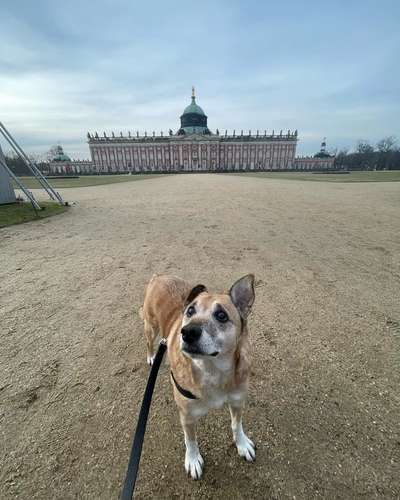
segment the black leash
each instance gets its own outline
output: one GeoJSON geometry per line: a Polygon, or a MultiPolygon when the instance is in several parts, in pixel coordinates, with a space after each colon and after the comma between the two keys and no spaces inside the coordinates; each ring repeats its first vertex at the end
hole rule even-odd
{"type": "Polygon", "coordinates": [[[167,344],[165,339],[161,339],[149,376],[142,403],[132,446],[123,489],[119,500],[130,500],[132,499],[139,467],[142,448],[151,401],[158,372],[162,359],[167,348],[167,344]]]}
{"type": "Polygon", "coordinates": [[[189,399],[198,399],[194,394],[180,386],[178,382],[177,382],[173,373],[171,369],[171,376],[176,387],[179,392],[185,397],[189,399]]]}

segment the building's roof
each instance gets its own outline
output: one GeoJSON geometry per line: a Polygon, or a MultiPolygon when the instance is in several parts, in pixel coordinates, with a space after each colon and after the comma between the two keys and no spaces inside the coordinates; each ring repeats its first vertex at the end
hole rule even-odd
{"type": "Polygon", "coordinates": [[[285,141],[292,141],[297,142],[298,138],[297,131],[278,134],[273,133],[267,135],[266,133],[257,135],[248,133],[243,134],[243,131],[239,134],[234,133],[229,135],[227,134],[214,134],[204,133],[202,126],[198,127],[194,125],[185,127],[185,134],[167,135],[155,135],[109,136],[99,136],[97,133],[88,135],[88,141],[90,144],[115,143],[127,144],[144,143],[152,143],[161,144],[184,139],[185,135],[198,134],[196,140],[202,136],[206,135],[208,140],[223,142],[236,142],[240,143],[244,142],[285,141]]]}

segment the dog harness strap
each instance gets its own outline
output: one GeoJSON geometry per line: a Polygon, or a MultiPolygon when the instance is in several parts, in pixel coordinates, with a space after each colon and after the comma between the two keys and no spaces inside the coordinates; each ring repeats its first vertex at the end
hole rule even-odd
{"type": "Polygon", "coordinates": [[[178,391],[185,397],[191,399],[199,399],[189,391],[181,387],[176,380],[172,371],[171,370],[171,375],[174,383],[178,391]]]}

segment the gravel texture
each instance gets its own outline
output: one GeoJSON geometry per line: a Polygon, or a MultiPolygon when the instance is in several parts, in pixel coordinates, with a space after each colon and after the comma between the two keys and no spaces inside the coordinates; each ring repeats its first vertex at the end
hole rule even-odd
{"type": "Polygon", "coordinates": [[[269,498],[273,499],[354,498],[400,498],[400,183],[339,184],[264,179],[223,175],[180,175],[132,183],[64,190],[63,196],[78,203],[67,212],[56,217],[0,230],[0,499],[117,499],[127,464],[132,435],[148,373],[141,321],[138,314],[145,284],[154,272],[169,272],[216,289],[226,289],[240,276],[253,271],[257,277],[256,303],[249,323],[253,346],[251,389],[244,422],[246,431],[258,446],[256,464],[247,464],[238,457],[231,441],[228,409],[209,414],[199,426],[199,442],[206,465],[203,480],[195,482],[185,477],[183,439],[168,376],[168,367],[163,366],[158,379],[141,462],[136,498],[269,498]]]}

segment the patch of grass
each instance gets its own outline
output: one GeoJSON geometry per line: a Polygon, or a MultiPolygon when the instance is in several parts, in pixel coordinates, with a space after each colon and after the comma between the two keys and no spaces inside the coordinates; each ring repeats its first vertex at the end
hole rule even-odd
{"type": "Polygon", "coordinates": [[[236,175],[253,176],[268,179],[282,179],[321,182],[337,182],[341,183],[358,182],[400,182],[400,170],[395,171],[353,171],[348,174],[326,174],[307,172],[256,172],[234,173],[228,175],[236,175]]]}
{"type": "Polygon", "coordinates": [[[27,202],[22,203],[18,203],[6,205],[0,205],[0,228],[11,225],[18,224],[34,220],[38,220],[64,212],[69,208],[53,202],[38,202],[43,209],[36,213],[31,204],[27,202]]]}
{"type": "MultiPolygon", "coordinates": [[[[137,181],[156,177],[160,177],[167,174],[146,174],[142,175],[101,175],[81,176],[78,178],[66,178],[54,179],[56,178],[49,179],[49,183],[55,188],[64,188],[83,187],[103,185],[116,183],[137,181]]],[[[20,177],[22,183],[29,189],[33,189],[42,187],[34,177],[20,177]]],[[[17,188],[16,184],[14,187],[17,188]]]]}

